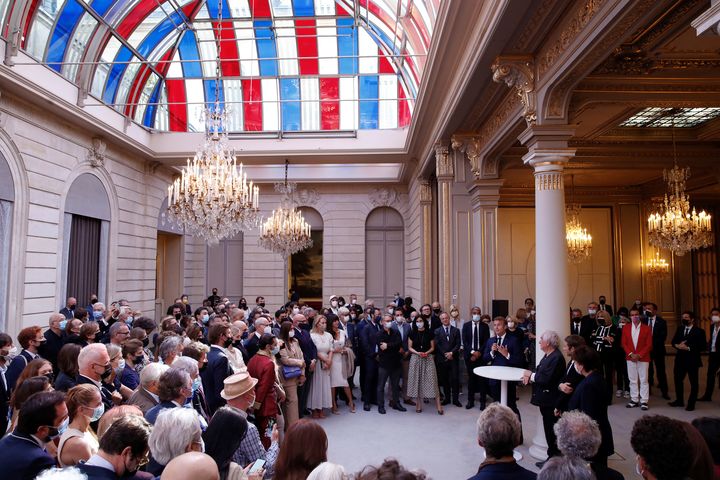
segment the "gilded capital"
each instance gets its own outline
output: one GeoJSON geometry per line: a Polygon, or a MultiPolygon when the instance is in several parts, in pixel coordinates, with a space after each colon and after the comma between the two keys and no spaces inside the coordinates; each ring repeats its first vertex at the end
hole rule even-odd
{"type": "Polygon", "coordinates": [[[429,180],[420,180],[420,204],[432,204],[432,190],[431,185],[429,180]]]}
{"type": "Polygon", "coordinates": [[[508,55],[497,57],[491,67],[493,74],[493,80],[499,83],[503,82],[509,87],[515,89],[524,107],[523,115],[528,125],[536,124],[537,114],[535,88],[535,69],[533,56],[527,55],[508,55]]]}
{"type": "Polygon", "coordinates": [[[449,153],[449,148],[445,145],[439,144],[435,146],[436,166],[436,174],[438,179],[451,180],[454,176],[454,165],[453,158],[449,153]]]}
{"type": "Polygon", "coordinates": [[[535,177],[535,187],[536,191],[553,190],[563,190],[564,188],[563,172],[555,170],[549,171],[540,171],[536,170],[534,175],[535,177]]]}

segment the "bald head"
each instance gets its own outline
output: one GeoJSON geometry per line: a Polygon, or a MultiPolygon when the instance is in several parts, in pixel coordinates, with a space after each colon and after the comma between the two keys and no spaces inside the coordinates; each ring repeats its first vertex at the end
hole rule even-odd
{"type": "Polygon", "coordinates": [[[220,477],[217,465],[213,458],[206,454],[198,452],[189,452],[178,456],[171,460],[164,469],[160,480],[219,480],[220,477]]]}
{"type": "Polygon", "coordinates": [[[305,323],[307,322],[307,318],[302,314],[297,314],[293,315],[292,319],[293,323],[293,325],[296,329],[299,325],[300,324],[305,323]]]}

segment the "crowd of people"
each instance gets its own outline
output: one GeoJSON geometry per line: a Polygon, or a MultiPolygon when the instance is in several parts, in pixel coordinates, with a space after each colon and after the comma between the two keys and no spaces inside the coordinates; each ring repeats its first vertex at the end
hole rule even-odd
{"type": "MultiPolygon", "coordinates": [[[[654,304],[637,302],[630,309],[620,308],[615,315],[603,297],[588,305],[587,315],[571,310],[570,335],[562,340],[554,331],[536,332],[535,305],[530,297],[514,316],[490,318],[474,306],[466,322],[455,305],[445,311],[437,301],[414,309],[411,298],[398,295],[392,303],[377,307],[372,300],[331,296],[326,307],[316,310],[293,299],[271,314],[260,295],[252,307],[244,297],[236,304],[214,291],[194,310],[185,295],[178,297],[158,324],[121,299],[107,307],[93,295],[87,308],[71,297],[60,311],[50,316],[47,329],[35,325],[21,330],[15,340],[0,332],[0,445],[0,471],[14,479],[80,474],[84,478],[261,479],[350,478],[340,466],[327,462],[328,439],[319,421],[328,414],[356,413],[355,378],[363,410],[387,414],[386,407],[402,412],[413,406],[419,414],[431,400],[440,416],[448,404],[472,410],[479,402],[478,441],[487,456],[474,479],[537,477],[514,462],[512,450],[523,442],[515,382],[509,382],[507,407],[487,400],[500,400],[500,384],[472,374],[474,367],[490,365],[526,368],[521,384],[532,385],[531,403],[539,408],[548,445],[548,461],[538,463],[541,478],[623,478],[606,464],[615,447],[607,410],[614,397],[628,398],[627,408],[649,409],[649,391],[655,373],[662,396],[668,398],[665,364],[666,325],[654,304]],[[467,387],[466,405],[460,403],[461,388],[467,387]]],[[[718,465],[719,418],[702,418],[694,426],[659,416],[640,417],[633,430],[632,445],[638,456],[638,471],[645,478],[681,478],[656,449],[664,441],[689,442],[694,479],[712,478],[713,465],[718,465]],[[650,438],[652,428],[668,432],[668,439],[650,438]]],[[[715,383],[698,399],[698,375],[701,351],[710,352],[708,380],[718,371],[720,310],[713,309],[709,343],[692,312],[682,312],[682,323],[670,342],[677,352],[674,369],[676,398],[670,405],[694,409],[696,400],[710,400],[715,383]],[[682,391],[685,376],[690,378],[691,392],[686,405],[682,391]]],[[[425,478],[423,473],[408,470],[389,458],[381,466],[364,468],[352,478],[425,478]]]]}

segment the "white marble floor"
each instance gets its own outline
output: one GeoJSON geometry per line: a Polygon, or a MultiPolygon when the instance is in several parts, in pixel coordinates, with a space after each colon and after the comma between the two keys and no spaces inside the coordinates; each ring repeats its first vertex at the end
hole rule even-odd
{"type": "MultiPolygon", "coordinates": [[[[479,414],[479,409],[468,410],[450,405],[446,406],[443,417],[437,414],[433,403],[424,405],[424,411],[420,414],[415,413],[414,407],[409,407],[407,412],[399,412],[388,408],[386,415],[380,415],[375,407],[369,412],[364,412],[360,403],[354,415],[340,401],[340,415],[333,415],[326,411],[328,418],[319,421],[329,436],[328,461],[343,465],[348,473],[355,473],[367,465],[379,465],[385,458],[394,457],[408,468],[424,470],[433,480],[444,480],[467,479],[475,473],[482,460],[482,454],[476,440],[475,423],[479,414]]],[[[626,409],[626,399],[616,399],[609,412],[613,430],[616,452],[609,460],[609,465],[622,473],[629,479],[635,476],[635,457],[630,445],[630,434],[634,421],[645,413],[638,409],[626,409]]],[[[530,456],[528,450],[532,443],[539,413],[536,407],[529,404],[529,388],[518,388],[520,399],[518,403],[522,415],[525,444],[518,448],[524,457],[520,464],[536,472],[535,459],[530,456]]],[[[688,421],[701,416],[720,416],[720,395],[716,394],[716,400],[712,403],[698,403],[696,411],[688,413],[683,409],[669,407],[659,395],[651,397],[649,414],[661,414],[688,421]]]]}

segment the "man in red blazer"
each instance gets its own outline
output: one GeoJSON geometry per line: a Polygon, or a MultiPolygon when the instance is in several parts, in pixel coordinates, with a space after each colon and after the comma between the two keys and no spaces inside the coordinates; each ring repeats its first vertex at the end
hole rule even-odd
{"type": "Polygon", "coordinates": [[[652,329],[641,321],[640,311],[633,307],[630,312],[631,323],[626,325],[622,330],[621,344],[626,356],[628,374],[630,385],[630,401],[625,407],[634,408],[640,406],[642,410],[648,410],[649,392],[648,370],[651,359],[650,354],[652,350],[652,329]]]}

